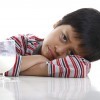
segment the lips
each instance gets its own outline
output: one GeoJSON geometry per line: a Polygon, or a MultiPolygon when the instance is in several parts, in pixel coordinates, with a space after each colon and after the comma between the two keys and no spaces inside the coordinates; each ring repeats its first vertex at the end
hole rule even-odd
{"type": "Polygon", "coordinates": [[[55,54],[54,53],[50,47],[48,47],[48,50],[52,59],[56,58],[55,57],[55,54]]]}

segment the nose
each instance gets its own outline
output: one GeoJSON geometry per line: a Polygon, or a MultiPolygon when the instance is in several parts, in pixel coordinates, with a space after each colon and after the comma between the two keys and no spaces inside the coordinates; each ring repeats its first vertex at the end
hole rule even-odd
{"type": "Polygon", "coordinates": [[[57,56],[62,57],[66,56],[68,47],[64,46],[55,46],[56,50],[57,56]]]}

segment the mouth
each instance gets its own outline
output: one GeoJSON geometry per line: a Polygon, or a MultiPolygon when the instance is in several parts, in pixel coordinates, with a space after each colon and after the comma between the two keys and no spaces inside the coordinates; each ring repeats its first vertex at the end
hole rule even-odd
{"type": "Polygon", "coordinates": [[[53,60],[54,58],[55,60],[55,55],[53,51],[52,51],[50,47],[48,47],[49,54],[53,60]]]}

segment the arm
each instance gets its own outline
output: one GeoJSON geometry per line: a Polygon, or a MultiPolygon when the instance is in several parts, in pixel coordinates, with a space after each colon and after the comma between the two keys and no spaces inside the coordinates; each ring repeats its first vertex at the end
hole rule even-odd
{"type": "Polygon", "coordinates": [[[26,70],[21,72],[20,71],[20,75],[29,76],[46,76],[44,77],[48,76],[48,65],[44,62],[40,63],[37,63],[39,64],[34,65],[26,70]]]}
{"type": "Polygon", "coordinates": [[[55,60],[48,62],[48,66],[46,63],[47,62],[45,62],[38,64],[35,65],[24,71],[19,74],[23,75],[29,75],[44,76],[59,77],[66,77],[70,78],[68,77],[81,78],[86,77],[89,72],[91,64],[90,63],[90,62],[81,57],[77,55],[69,55],[71,56],[67,56],[64,58],[55,59],[55,60]]]}
{"type": "Polygon", "coordinates": [[[15,63],[12,69],[6,72],[5,75],[8,76],[19,76],[20,71],[23,71],[32,66],[38,63],[45,62],[43,61],[48,61],[46,58],[40,55],[32,55],[36,47],[36,41],[37,41],[35,36],[31,35],[16,35],[18,36],[13,36],[7,39],[9,40],[13,40],[15,41],[16,53],[16,58],[15,63]],[[35,42],[35,47],[34,45],[35,42]]]}
{"type": "MultiPolygon", "coordinates": [[[[6,76],[19,76],[19,73],[25,71],[31,67],[37,65],[38,64],[42,64],[43,62],[50,61],[48,59],[41,55],[33,55],[25,56],[21,56],[17,54],[16,56],[16,60],[14,65],[13,68],[5,73],[6,76]]],[[[32,68],[32,70],[33,70],[33,69],[32,68]]],[[[29,73],[30,73],[30,72],[29,71],[29,73]]]]}
{"type": "Polygon", "coordinates": [[[53,77],[61,77],[76,78],[82,78],[86,77],[89,72],[91,67],[91,63],[87,60],[81,57],[82,56],[74,55],[70,55],[68,56],[64,57],[66,58],[62,58],[56,59],[54,60],[49,63],[48,64],[48,74],[53,77]]]}
{"type": "Polygon", "coordinates": [[[46,61],[50,61],[48,59],[41,55],[30,55],[28,56],[22,56],[22,61],[20,69],[21,72],[26,70],[31,67],[38,64],[45,63],[46,61]]]}

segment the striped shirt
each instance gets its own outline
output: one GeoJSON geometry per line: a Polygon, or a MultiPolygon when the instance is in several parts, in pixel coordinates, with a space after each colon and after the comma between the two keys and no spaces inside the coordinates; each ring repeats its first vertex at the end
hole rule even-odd
{"type": "MultiPolygon", "coordinates": [[[[46,62],[48,69],[48,76],[53,77],[60,77],[75,78],[82,78],[86,77],[89,72],[91,67],[91,63],[87,60],[78,55],[69,55],[63,58],[54,59],[54,60],[46,62]]],[[[5,73],[6,76],[19,76],[20,71],[20,67],[21,61],[22,56],[33,55],[38,54],[39,47],[42,46],[43,39],[41,39],[33,35],[30,34],[24,35],[13,36],[7,39],[12,40],[16,41],[15,42],[16,50],[16,60],[13,68],[5,73]]]]}

